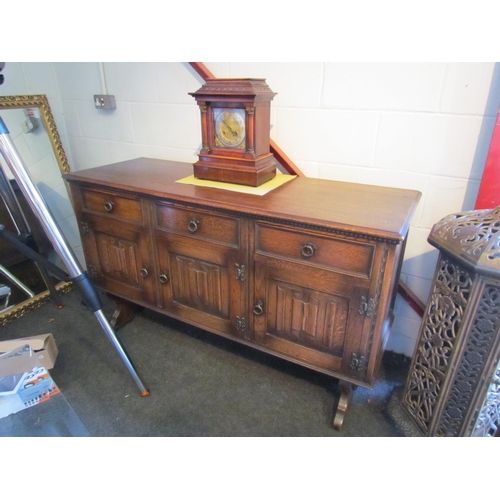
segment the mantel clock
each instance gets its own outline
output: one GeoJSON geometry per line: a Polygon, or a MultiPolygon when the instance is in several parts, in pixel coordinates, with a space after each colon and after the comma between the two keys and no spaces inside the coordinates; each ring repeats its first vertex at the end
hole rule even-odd
{"type": "Polygon", "coordinates": [[[277,163],[270,149],[270,103],[276,94],[272,92],[264,79],[207,79],[206,83],[196,92],[190,93],[196,100],[201,112],[202,147],[199,153],[199,159],[194,165],[194,176],[200,179],[217,181],[254,186],[259,186],[275,177],[277,163]]]}

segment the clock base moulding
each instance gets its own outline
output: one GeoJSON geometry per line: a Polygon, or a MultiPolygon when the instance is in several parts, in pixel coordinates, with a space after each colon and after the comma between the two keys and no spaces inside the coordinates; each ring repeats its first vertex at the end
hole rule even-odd
{"type": "Polygon", "coordinates": [[[254,161],[240,159],[232,163],[227,162],[222,159],[215,157],[204,157],[200,154],[200,160],[193,165],[194,169],[194,176],[199,179],[213,181],[224,182],[257,187],[273,179],[276,175],[276,167],[277,163],[272,154],[269,154],[262,158],[254,161]]]}

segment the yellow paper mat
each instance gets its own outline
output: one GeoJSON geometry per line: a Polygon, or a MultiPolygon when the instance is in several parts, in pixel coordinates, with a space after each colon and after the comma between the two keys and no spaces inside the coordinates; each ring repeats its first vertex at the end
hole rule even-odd
{"type": "Polygon", "coordinates": [[[266,194],[274,189],[295,178],[297,176],[278,173],[275,178],[257,187],[248,186],[207,180],[203,180],[196,178],[192,175],[177,181],[178,183],[189,184],[197,186],[209,187],[226,190],[237,192],[257,195],[261,196],[266,194]]]}

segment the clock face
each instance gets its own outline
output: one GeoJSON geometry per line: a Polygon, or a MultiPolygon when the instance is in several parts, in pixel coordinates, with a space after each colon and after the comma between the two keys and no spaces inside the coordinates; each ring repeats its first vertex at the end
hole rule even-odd
{"type": "Polygon", "coordinates": [[[215,146],[234,149],[245,149],[245,112],[243,109],[231,108],[213,108],[214,119],[215,141],[215,146]]]}

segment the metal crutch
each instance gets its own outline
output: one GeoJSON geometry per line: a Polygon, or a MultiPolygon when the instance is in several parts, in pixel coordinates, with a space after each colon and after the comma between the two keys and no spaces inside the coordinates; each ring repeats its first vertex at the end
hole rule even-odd
{"type": "Polygon", "coordinates": [[[140,379],[132,363],[102,310],[103,305],[91,281],[81,267],[76,257],[67,242],[57,223],[54,219],[39,190],[32,180],[14,144],[9,137],[9,131],[0,116],[0,150],[33,212],[38,219],[48,238],[63,262],[73,283],[77,285],[86,304],[94,313],[106,334],[118,353],[123,363],[141,392],[141,396],[147,396],[149,392],[140,379]]]}

